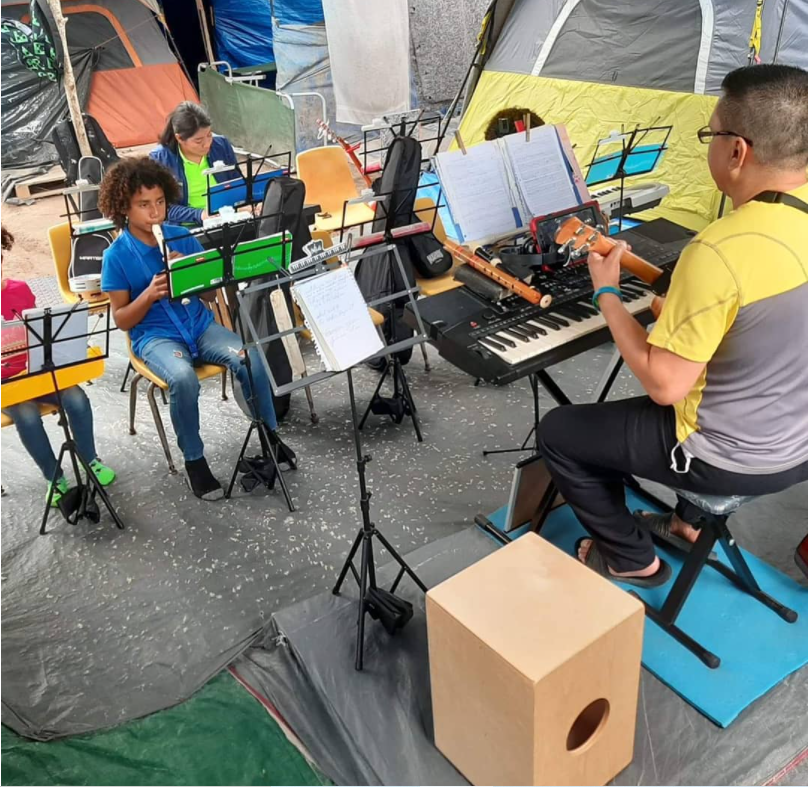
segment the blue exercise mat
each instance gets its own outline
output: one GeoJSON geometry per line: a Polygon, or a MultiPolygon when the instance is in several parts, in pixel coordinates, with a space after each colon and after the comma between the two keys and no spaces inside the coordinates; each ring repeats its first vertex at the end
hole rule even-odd
{"type": "MultiPolygon", "coordinates": [[[[745,557],[754,576],[763,590],[799,614],[798,620],[790,625],[771,610],[738,589],[727,579],[707,565],[701,573],[677,620],[678,627],[722,659],[718,669],[709,669],[699,659],[646,617],[642,659],[644,666],[695,708],[721,727],[730,725],[744,709],[789,675],[808,663],[808,590],[744,550],[745,557]]],[[[569,507],[563,506],[551,512],[540,534],[565,552],[572,554],[576,540],[586,533],[569,507]]],[[[648,590],[622,585],[626,589],[636,590],[650,604],[659,609],[673,582],[673,577],[665,586],[648,590]]],[[[657,548],[660,554],[671,566],[675,578],[683,562],[675,551],[657,548]]],[[[645,501],[627,490],[629,509],[656,510],[645,501]]],[[[488,517],[498,529],[504,526],[506,510],[505,506],[488,517]]],[[[527,526],[508,534],[513,538],[521,536],[528,530],[527,526]]],[[[718,558],[729,565],[720,546],[716,545],[718,558]]]]}

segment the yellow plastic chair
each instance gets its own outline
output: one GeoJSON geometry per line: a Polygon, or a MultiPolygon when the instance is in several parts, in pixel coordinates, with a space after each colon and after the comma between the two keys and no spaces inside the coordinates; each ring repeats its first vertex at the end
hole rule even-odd
{"type": "MultiPolygon", "coordinates": [[[[127,346],[130,363],[135,373],[130,385],[129,434],[136,435],[135,422],[138,384],[142,378],[148,382],[147,397],[162,448],[171,474],[177,474],[168,442],[165,429],[155,397],[155,392],[159,389],[165,404],[168,385],[164,380],[151,371],[145,363],[133,353],[130,337],[127,333],[127,346]]],[[[197,377],[201,381],[220,375],[222,380],[222,399],[227,400],[226,388],[228,371],[226,367],[213,364],[202,364],[194,367],[197,377]]],[[[227,326],[222,316],[227,313],[222,303],[221,291],[218,291],[216,302],[207,305],[212,307],[216,321],[227,326]]]]}
{"type": "MultiPolygon", "coordinates": [[[[315,215],[314,229],[332,232],[343,227],[343,208],[345,201],[359,196],[359,191],[355,182],[347,155],[340,146],[325,146],[304,151],[296,155],[297,175],[306,185],[306,203],[319,204],[322,212],[315,215]]],[[[368,204],[359,203],[346,206],[345,227],[373,221],[374,211],[368,204]]]]}
{"type": "MultiPolygon", "coordinates": [[[[73,304],[82,300],[79,295],[71,291],[69,285],[69,269],[72,253],[72,240],[69,223],[65,222],[48,228],[49,245],[54,263],[58,286],[62,297],[65,303],[73,304]]],[[[110,301],[107,295],[85,299],[85,301],[93,306],[105,307],[110,301]]]]}
{"type": "MultiPolygon", "coordinates": [[[[455,270],[461,263],[454,259],[452,268],[443,275],[433,278],[416,277],[416,282],[421,290],[421,294],[428,297],[462,286],[462,284],[453,278],[455,270]]],[[[446,232],[439,213],[436,214],[434,200],[425,197],[416,199],[415,206],[415,212],[420,220],[432,224],[434,218],[434,225],[433,229],[435,236],[442,245],[446,243],[446,232]]]]}

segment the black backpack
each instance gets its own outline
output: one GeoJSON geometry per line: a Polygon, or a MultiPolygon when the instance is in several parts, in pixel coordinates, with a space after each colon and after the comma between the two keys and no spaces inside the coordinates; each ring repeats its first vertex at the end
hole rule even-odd
{"type": "MultiPolygon", "coordinates": [[[[68,186],[74,186],[79,176],[78,169],[81,153],[71,119],[68,117],[57,123],[51,134],[51,140],[56,149],[60,164],[65,172],[65,179],[68,186]]],[[[88,138],[93,156],[100,160],[104,171],[118,161],[119,157],[95,118],[85,113],[83,117],[88,138]]]]}
{"type": "MultiPolygon", "coordinates": [[[[262,219],[259,226],[259,237],[263,237],[285,230],[292,234],[292,261],[303,257],[302,246],[312,239],[303,215],[305,196],[305,184],[296,178],[281,176],[269,182],[261,212],[262,214],[281,214],[262,219]]],[[[244,296],[240,308],[246,308],[260,338],[277,332],[276,320],[268,297],[270,290],[264,290],[244,296]]],[[[263,345],[263,350],[275,381],[280,386],[292,381],[292,369],[281,341],[272,341],[263,345]]],[[[285,417],[290,407],[291,393],[278,397],[272,392],[276,414],[279,420],[285,417]]],[[[281,287],[291,315],[294,311],[288,285],[284,283],[281,287]]],[[[278,274],[271,274],[257,281],[264,282],[275,280],[278,274]]],[[[253,337],[241,335],[244,342],[251,342],[253,337]]]]}
{"type": "MultiPolygon", "coordinates": [[[[420,174],[421,146],[417,140],[407,136],[395,137],[388,151],[383,172],[374,184],[374,191],[381,195],[388,195],[386,200],[377,202],[371,231],[378,232],[386,230],[390,217],[392,228],[414,223],[414,206],[420,174]]],[[[409,245],[404,238],[395,243],[401,258],[405,280],[392,253],[370,255],[366,252],[359,260],[355,274],[360,291],[368,302],[415,285],[415,271],[409,245]]],[[[407,299],[403,298],[374,307],[385,317],[383,332],[388,342],[402,340],[413,336],[413,330],[403,322],[403,312],[407,299]],[[395,319],[394,331],[390,318],[395,319]]],[[[402,363],[407,363],[412,355],[412,348],[399,354],[402,363]]]]}

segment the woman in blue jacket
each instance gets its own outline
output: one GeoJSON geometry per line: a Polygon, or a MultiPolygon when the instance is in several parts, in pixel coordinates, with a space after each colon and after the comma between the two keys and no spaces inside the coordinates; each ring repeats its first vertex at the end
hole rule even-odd
{"type": "MultiPolygon", "coordinates": [[[[237,161],[233,147],[226,137],[212,135],[210,116],[202,106],[188,100],[179,104],[169,116],[158,147],[150,153],[150,157],[170,170],[180,185],[180,202],[170,205],[166,222],[174,224],[200,224],[208,216],[206,208],[207,178],[203,173],[217,162],[222,162],[227,165],[235,165],[237,161]]],[[[238,168],[214,174],[214,179],[219,182],[241,177],[238,168]]]]}

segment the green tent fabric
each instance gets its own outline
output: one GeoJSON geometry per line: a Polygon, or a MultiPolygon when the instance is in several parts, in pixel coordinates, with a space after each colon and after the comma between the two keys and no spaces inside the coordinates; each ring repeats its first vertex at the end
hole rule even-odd
{"type": "Polygon", "coordinates": [[[2,776],[4,785],[267,785],[330,785],[329,781],[313,769],[262,706],[226,672],[216,677],[188,701],[169,709],[104,732],[42,743],[22,738],[6,727],[2,727],[2,776]]]}

